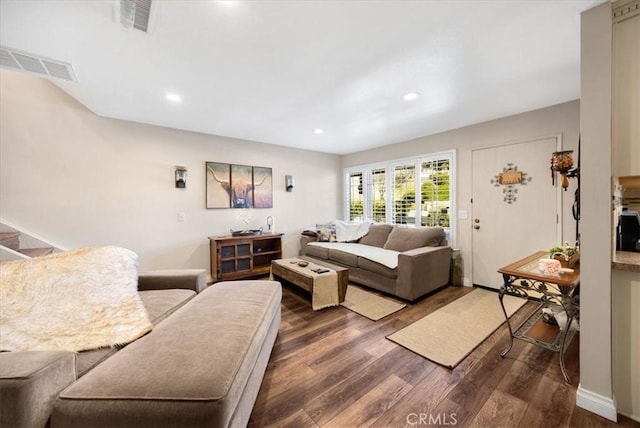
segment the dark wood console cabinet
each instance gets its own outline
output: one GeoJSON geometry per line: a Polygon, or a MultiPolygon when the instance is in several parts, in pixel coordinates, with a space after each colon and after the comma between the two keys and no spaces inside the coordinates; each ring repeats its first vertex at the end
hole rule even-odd
{"type": "Polygon", "coordinates": [[[233,280],[270,274],[271,260],[282,259],[281,233],[264,233],[260,235],[244,236],[219,236],[209,237],[210,243],[210,260],[211,276],[214,281],[233,280]]]}

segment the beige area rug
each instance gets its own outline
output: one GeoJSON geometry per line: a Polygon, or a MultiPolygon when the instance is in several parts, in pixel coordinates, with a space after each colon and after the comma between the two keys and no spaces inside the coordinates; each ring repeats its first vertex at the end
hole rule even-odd
{"type": "MultiPolygon", "coordinates": [[[[449,368],[454,368],[470,353],[499,327],[506,321],[499,303],[498,294],[478,288],[386,338],[428,359],[449,368]]],[[[509,317],[525,304],[526,300],[505,295],[503,303],[509,317]]]]}
{"type": "Polygon", "coordinates": [[[359,287],[349,284],[346,292],[345,301],[340,305],[348,309],[374,321],[377,321],[406,307],[406,304],[401,303],[391,299],[367,291],[359,287]]]}

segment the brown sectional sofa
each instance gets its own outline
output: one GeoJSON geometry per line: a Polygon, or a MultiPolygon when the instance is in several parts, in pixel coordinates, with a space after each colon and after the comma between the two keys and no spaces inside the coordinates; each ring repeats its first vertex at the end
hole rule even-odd
{"type": "Polygon", "coordinates": [[[316,237],[303,234],[301,238],[301,256],[321,264],[325,262],[348,268],[350,281],[411,301],[415,300],[438,288],[448,284],[452,250],[446,243],[445,231],[439,227],[427,227],[411,228],[397,225],[375,224],[369,228],[369,232],[356,242],[318,242],[316,237]]]}
{"type": "Polygon", "coordinates": [[[234,427],[246,426],[254,404],[279,327],[281,292],[280,284],[273,281],[222,282],[207,288],[205,270],[141,272],[138,283],[141,296],[154,327],[150,333],[123,347],[101,349],[77,353],[62,351],[0,352],[0,427],[42,427],[49,423],[53,427],[154,427],[199,426],[234,427]]]}

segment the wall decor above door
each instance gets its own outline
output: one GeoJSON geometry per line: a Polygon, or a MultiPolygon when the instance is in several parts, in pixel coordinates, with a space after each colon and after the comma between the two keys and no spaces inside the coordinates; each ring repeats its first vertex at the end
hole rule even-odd
{"type": "Polygon", "coordinates": [[[516,195],[518,191],[516,184],[525,185],[532,180],[531,179],[526,172],[519,171],[517,166],[513,165],[513,163],[507,163],[502,172],[498,173],[489,182],[496,187],[504,186],[503,191],[504,196],[503,201],[512,204],[517,200],[516,195]]]}

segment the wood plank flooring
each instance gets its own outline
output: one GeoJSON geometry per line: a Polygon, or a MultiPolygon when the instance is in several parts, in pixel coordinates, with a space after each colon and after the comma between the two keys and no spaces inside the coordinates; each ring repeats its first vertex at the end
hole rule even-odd
{"type": "MultiPolygon", "coordinates": [[[[442,367],[386,339],[389,335],[471,291],[469,287],[448,287],[376,323],[341,307],[330,308],[317,312],[312,311],[308,297],[284,286],[280,331],[248,427],[407,427],[430,426],[485,427],[640,427],[638,423],[619,415],[618,425],[575,406],[576,385],[579,381],[579,335],[575,337],[567,352],[566,365],[573,382],[571,386],[564,383],[556,354],[518,340],[506,358],[499,356],[509,340],[506,328],[500,328],[453,370],[442,367]]],[[[535,306],[531,302],[513,316],[518,324],[535,306]]]]}

